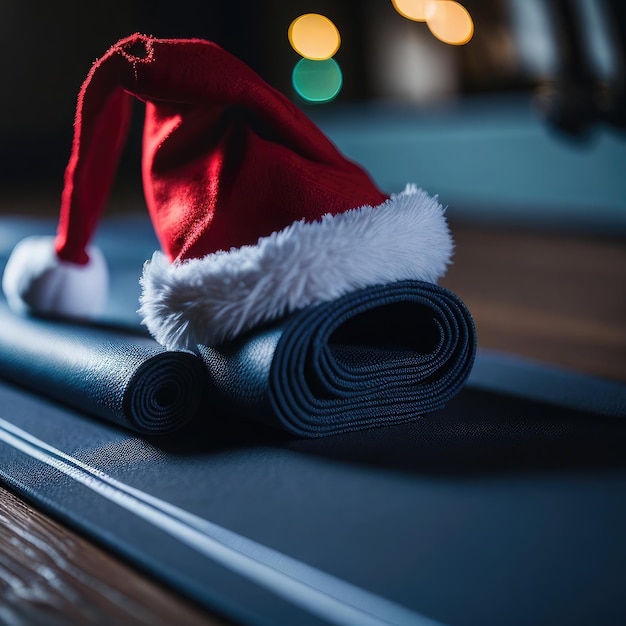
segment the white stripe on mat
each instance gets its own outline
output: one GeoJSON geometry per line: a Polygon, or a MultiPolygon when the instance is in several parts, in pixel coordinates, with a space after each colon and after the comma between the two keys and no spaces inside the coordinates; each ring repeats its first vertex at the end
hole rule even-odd
{"type": "Polygon", "coordinates": [[[379,626],[383,625],[412,626],[441,626],[441,624],[382,597],[358,587],[295,559],[224,528],[148,494],[127,485],[53,447],[6,421],[0,417],[0,440],[32,458],[59,471],[103,497],[146,521],[216,562],[293,604],[331,623],[343,626],[379,626]]]}

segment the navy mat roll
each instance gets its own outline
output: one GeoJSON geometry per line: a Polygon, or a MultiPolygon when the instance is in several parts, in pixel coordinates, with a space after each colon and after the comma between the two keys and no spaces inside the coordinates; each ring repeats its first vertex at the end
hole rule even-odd
{"type": "Polygon", "coordinates": [[[178,429],[194,417],[203,397],[206,373],[200,360],[191,353],[167,351],[149,338],[120,330],[80,324],[72,324],[42,319],[21,317],[11,313],[4,302],[0,304],[0,377],[28,389],[86,413],[143,433],[163,433],[178,429]]]}
{"type": "MultiPolygon", "coordinates": [[[[110,302],[100,325],[66,323],[14,315],[0,298],[0,377],[84,412],[144,433],[174,431],[196,415],[210,423],[216,411],[271,425],[296,436],[312,437],[406,421],[439,409],[460,390],[472,367],[476,346],[474,325],[465,304],[451,292],[428,282],[406,281],[367,288],[323,304],[306,309],[217,348],[198,347],[199,356],[184,352],[168,352],[146,334],[136,313],[141,265],[158,244],[144,214],[115,219],[103,225],[97,240],[108,261],[112,286],[110,302]]],[[[28,234],[48,232],[53,226],[43,220],[0,219],[4,239],[0,243],[0,270],[15,243],[28,234]]]]}
{"type": "Polygon", "coordinates": [[[93,416],[145,433],[164,433],[180,428],[200,412],[205,420],[217,410],[239,417],[260,421],[301,437],[313,437],[407,421],[440,408],[459,391],[470,372],[476,348],[475,328],[467,308],[453,293],[430,283],[407,281],[360,290],[336,300],[300,311],[279,323],[255,331],[231,343],[214,348],[198,346],[198,355],[186,352],[170,352],[135,330],[17,316],[0,304],[0,377],[93,416]]]}
{"type": "Polygon", "coordinates": [[[227,411],[267,423],[297,436],[314,437],[406,421],[440,408],[459,391],[469,375],[476,353],[476,335],[472,318],[464,303],[453,293],[434,284],[415,281],[403,281],[357,291],[336,300],[302,310],[281,323],[216,348],[201,347],[200,352],[210,374],[210,398],[227,411]]]}

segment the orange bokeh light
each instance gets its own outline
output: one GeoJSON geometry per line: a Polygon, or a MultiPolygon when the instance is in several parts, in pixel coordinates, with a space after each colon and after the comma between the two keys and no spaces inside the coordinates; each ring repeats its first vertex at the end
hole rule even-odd
{"type": "Polygon", "coordinates": [[[426,17],[429,5],[433,3],[433,0],[392,0],[394,7],[402,16],[414,21],[426,21],[426,17]]]}
{"type": "Polygon", "coordinates": [[[338,29],[330,19],[320,14],[311,13],[302,15],[294,20],[289,27],[288,36],[290,43],[294,50],[304,58],[321,61],[331,58],[337,51],[340,46],[341,40],[338,29]]]}
{"type": "Polygon", "coordinates": [[[432,34],[444,43],[455,45],[463,45],[470,41],[474,32],[474,25],[471,17],[468,11],[459,3],[451,0],[436,0],[428,3],[426,14],[426,22],[432,34]]]}

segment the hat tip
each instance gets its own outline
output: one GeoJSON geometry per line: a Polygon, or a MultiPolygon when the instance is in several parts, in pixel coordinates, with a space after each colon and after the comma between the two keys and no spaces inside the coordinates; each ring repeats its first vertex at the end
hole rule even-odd
{"type": "Polygon", "coordinates": [[[16,245],[6,265],[2,279],[2,287],[11,310],[21,313],[36,313],[76,319],[92,319],[102,312],[106,304],[108,289],[108,273],[104,257],[98,247],[90,246],[88,263],[82,265],[61,260],[57,255],[54,248],[54,236],[36,236],[26,238],[16,245]]]}

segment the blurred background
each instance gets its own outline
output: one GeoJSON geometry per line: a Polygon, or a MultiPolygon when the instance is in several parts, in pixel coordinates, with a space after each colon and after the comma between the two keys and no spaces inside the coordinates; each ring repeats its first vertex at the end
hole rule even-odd
{"type": "MultiPolygon", "coordinates": [[[[461,3],[472,29],[465,38],[462,23],[447,41],[456,36],[461,45],[445,43],[433,16],[424,22],[419,13],[454,3],[419,0],[277,0],[149,1],[135,0],[79,1],[0,0],[2,98],[0,102],[0,183],[5,191],[40,188],[60,191],[64,167],[69,154],[76,94],[93,61],[120,37],[139,31],[161,37],[200,37],[214,40],[250,64],[262,76],[305,109],[347,154],[364,164],[386,192],[398,191],[411,181],[440,196],[453,217],[490,221],[511,220],[560,228],[583,228],[595,231],[626,231],[626,195],[625,4],[620,0],[465,0],[461,3]],[[332,60],[341,84],[334,98],[312,104],[298,84],[294,70],[302,57],[289,40],[289,27],[298,16],[310,13],[322,14],[332,22],[341,40],[332,60]]],[[[120,185],[135,189],[139,170],[141,111],[138,106],[134,133],[120,171],[120,185]]]]}
{"type": "MultiPolygon", "coordinates": [[[[439,0],[206,0],[202,2],[164,0],[0,0],[2,98],[0,102],[0,215],[46,215],[53,230],[71,142],[76,95],[93,61],[118,39],[137,31],[160,37],[200,37],[216,41],[242,59],[307,112],[348,156],[365,165],[381,188],[391,194],[414,182],[445,204],[456,244],[454,261],[442,283],[463,298],[475,317],[480,346],[510,351],[590,373],[626,380],[626,3],[622,0],[439,0]],[[308,25],[298,18],[311,14],[322,16],[308,25]]],[[[145,214],[140,178],[142,107],[139,103],[108,212],[132,210],[145,214]]]]}

